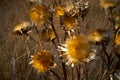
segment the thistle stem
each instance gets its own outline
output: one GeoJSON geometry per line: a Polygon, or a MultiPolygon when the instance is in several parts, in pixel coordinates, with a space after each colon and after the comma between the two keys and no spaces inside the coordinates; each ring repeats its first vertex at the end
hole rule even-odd
{"type": "Polygon", "coordinates": [[[43,43],[42,45],[41,39],[39,33],[39,32],[36,26],[35,25],[35,30],[38,37],[39,43],[39,47],[40,45],[41,50],[44,50],[43,43]]]}

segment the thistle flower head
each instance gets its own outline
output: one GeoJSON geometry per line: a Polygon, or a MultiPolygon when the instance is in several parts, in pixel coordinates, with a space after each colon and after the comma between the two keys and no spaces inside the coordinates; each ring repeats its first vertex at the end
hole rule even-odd
{"type": "Polygon", "coordinates": [[[73,67],[75,64],[80,62],[81,63],[88,62],[92,59],[94,59],[94,54],[91,53],[90,43],[89,45],[88,40],[86,36],[82,34],[81,35],[72,37],[72,38],[66,41],[66,44],[61,44],[61,46],[58,46],[59,50],[64,52],[61,56],[63,57],[63,61],[65,61],[67,65],[71,65],[73,67]]]}
{"type": "Polygon", "coordinates": [[[35,68],[38,72],[45,72],[49,70],[50,70],[50,68],[54,66],[54,64],[51,60],[51,56],[49,51],[43,51],[39,52],[36,52],[32,57],[31,55],[31,59],[30,63],[34,69],[35,68]]]}
{"type": "Polygon", "coordinates": [[[100,0],[100,6],[105,9],[112,8],[116,7],[118,4],[118,2],[111,0],[100,0]]]}
{"type": "Polygon", "coordinates": [[[31,20],[36,24],[40,24],[41,25],[45,23],[48,19],[50,16],[49,12],[47,10],[46,6],[42,4],[38,4],[40,5],[36,5],[30,9],[29,15],[31,20]]]}
{"type": "Polygon", "coordinates": [[[20,24],[16,25],[13,31],[13,33],[19,35],[26,34],[31,31],[31,30],[33,27],[30,22],[26,21],[22,22],[20,24]]]}
{"type": "Polygon", "coordinates": [[[64,24],[66,29],[68,30],[72,30],[76,28],[77,24],[77,19],[75,17],[65,16],[64,15],[63,24],[64,24]]]}
{"type": "Polygon", "coordinates": [[[67,1],[65,5],[61,5],[57,7],[56,12],[55,12],[57,17],[60,17],[65,15],[65,13],[69,13],[72,8],[73,10],[74,6],[71,2],[69,2],[67,1]]]}
{"type": "Polygon", "coordinates": [[[42,39],[45,41],[49,41],[55,38],[56,37],[54,32],[53,29],[49,28],[45,29],[43,29],[41,35],[42,39]]]}
{"type": "Polygon", "coordinates": [[[55,12],[56,16],[59,17],[64,16],[65,12],[65,6],[61,6],[63,5],[59,6],[58,6],[55,12]]]}
{"type": "Polygon", "coordinates": [[[102,35],[101,31],[98,30],[94,30],[90,32],[89,37],[88,37],[90,41],[96,42],[100,42],[102,39],[102,35]]]}

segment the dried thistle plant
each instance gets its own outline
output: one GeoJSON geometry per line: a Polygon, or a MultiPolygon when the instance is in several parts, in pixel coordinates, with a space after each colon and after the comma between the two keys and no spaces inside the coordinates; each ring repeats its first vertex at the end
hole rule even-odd
{"type": "MultiPolygon", "coordinates": [[[[34,29],[36,30],[36,34],[38,37],[38,43],[40,47],[39,51],[36,52],[36,48],[33,52],[35,53],[31,56],[31,60],[30,63],[33,68],[37,70],[40,74],[43,73],[47,74],[46,72],[52,71],[53,68],[53,72],[56,76],[60,75],[61,79],[65,80],[70,79],[71,74],[69,74],[69,70],[74,73],[76,74],[71,76],[73,77],[77,77],[75,75],[77,74],[77,76],[82,78],[78,78],[78,80],[87,79],[89,79],[88,76],[92,77],[94,75],[88,75],[92,71],[97,64],[98,66],[97,60],[93,60],[96,59],[97,51],[93,46],[101,48],[99,50],[101,54],[97,57],[100,57],[100,61],[102,65],[104,64],[101,69],[104,69],[100,71],[105,73],[101,74],[100,78],[102,79],[106,79],[113,78],[114,73],[116,73],[114,69],[114,72],[113,70],[119,61],[115,60],[116,56],[115,54],[116,52],[120,55],[120,46],[119,21],[119,16],[115,16],[111,15],[109,21],[110,23],[110,19],[112,24],[114,21],[112,22],[112,18],[115,18],[115,25],[112,26],[113,32],[115,31],[114,35],[112,32],[112,38],[109,31],[109,30],[94,29],[88,34],[90,35],[85,35],[82,31],[78,30],[78,28],[80,24],[79,19],[84,19],[89,11],[90,6],[89,2],[85,2],[81,0],[74,2],[67,2],[67,0],[65,4],[56,5],[56,7],[52,5],[47,5],[51,7],[49,8],[41,2],[43,1],[41,0],[29,0],[33,3],[35,3],[36,4],[32,6],[30,10],[29,15],[31,22],[22,22],[21,24],[17,25],[13,31],[14,34],[21,35],[26,35],[34,29]],[[55,24],[56,24],[56,17],[58,17],[61,21],[65,29],[65,33],[62,33],[67,37],[63,40],[62,41],[58,35],[57,37],[57,33],[62,34],[56,31],[60,31],[58,30],[55,24]],[[52,43],[51,42],[55,43],[54,44],[55,47],[58,46],[57,48],[52,48],[54,47],[49,45],[45,46],[44,45],[44,41],[52,43]],[[93,63],[95,66],[91,66],[93,67],[93,69],[89,68],[91,60],[97,61],[93,63]],[[73,35],[66,36],[67,31],[73,31],[73,35]],[[46,47],[50,47],[52,52],[57,51],[53,54],[51,54],[49,49],[48,51],[46,47]],[[60,63],[59,69],[55,69],[56,67],[56,61],[59,65],[60,63]],[[113,48],[110,52],[110,54],[108,50],[109,46],[113,48]],[[62,74],[58,73],[57,75],[56,72],[61,70],[62,74]],[[97,43],[99,43],[99,45],[95,44],[91,44],[90,42],[97,43]],[[51,41],[57,38],[58,42],[54,41],[51,41]],[[37,26],[42,26],[41,25],[45,27],[39,27],[37,26]],[[77,29],[79,32],[81,33],[77,33],[77,29]],[[60,40],[62,44],[59,43],[59,41],[60,40]],[[75,69],[77,73],[75,73],[74,71],[75,69]],[[110,43],[109,45],[108,47],[108,43],[110,43]],[[86,78],[82,77],[85,76],[86,78]],[[89,64],[85,64],[88,63],[90,63],[89,64]],[[112,65],[115,64],[115,66],[112,65]],[[56,16],[55,18],[54,15],[56,16]],[[65,39],[65,44],[64,42],[65,39]],[[57,55],[55,54],[58,53],[57,55]],[[91,70],[90,72],[89,69],[91,70]],[[88,70],[88,74],[87,73],[88,70]]],[[[100,6],[105,9],[109,9],[117,7],[119,3],[116,2],[111,0],[101,0],[100,2],[100,6]]],[[[83,22],[84,24],[84,21],[80,21],[83,22]]],[[[54,0],[51,1],[54,2],[54,0]]],[[[55,4],[56,2],[56,0],[55,0],[55,4]]],[[[62,25],[61,24],[57,24],[60,25],[62,25]]],[[[34,34],[34,30],[33,33],[34,34]]]]}

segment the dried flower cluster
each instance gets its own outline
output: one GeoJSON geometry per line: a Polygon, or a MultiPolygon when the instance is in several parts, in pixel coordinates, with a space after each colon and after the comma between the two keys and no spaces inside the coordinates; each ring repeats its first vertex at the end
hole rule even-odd
{"type": "MultiPolygon", "coordinates": [[[[39,4],[39,1],[38,1],[33,0],[29,1],[36,4],[32,6],[30,10],[29,15],[31,22],[23,22],[15,27],[14,32],[15,33],[18,35],[27,34],[33,29],[38,29],[35,27],[40,26],[45,26],[45,28],[41,30],[41,36],[38,31],[37,34],[38,35],[40,35],[40,40],[48,41],[52,40],[56,38],[56,36],[55,32],[53,28],[55,26],[51,25],[51,17],[53,17],[46,6],[47,5],[43,5],[41,1],[39,4]],[[54,26],[52,27],[50,26],[54,26]]],[[[62,55],[64,59],[63,59],[66,63],[67,65],[71,65],[72,67],[77,63],[81,63],[88,62],[95,57],[95,52],[93,52],[88,41],[88,40],[84,34],[80,34],[79,36],[74,36],[76,35],[71,36],[71,38],[66,40],[66,44],[65,45],[61,44],[63,46],[59,46],[59,49],[62,51],[64,51],[64,54],[62,55]]],[[[54,12],[54,9],[52,13],[56,13],[54,14],[61,19],[66,30],[75,30],[77,28],[78,22],[78,17],[82,17],[81,18],[85,17],[88,12],[89,8],[89,6],[88,2],[82,3],[84,2],[78,2],[74,4],[72,3],[66,3],[66,5],[61,5],[56,7],[54,12]]],[[[30,63],[34,69],[35,68],[38,72],[45,72],[50,70],[50,67],[54,65],[51,58],[50,52],[45,50],[46,51],[43,51],[35,52],[33,56],[31,56],[31,60],[30,63]]]]}
{"type": "Polygon", "coordinates": [[[89,10],[89,6],[88,2],[82,3],[83,2],[78,2],[74,4],[72,3],[66,3],[66,5],[61,5],[57,7],[55,12],[56,16],[60,18],[61,20],[62,18],[62,23],[65,27],[66,30],[70,31],[71,30],[75,30],[78,26],[77,27],[78,23],[78,18],[80,18],[84,19],[84,18],[88,12],[89,10]]]}
{"type": "MultiPolygon", "coordinates": [[[[54,6],[52,5],[47,5],[43,4],[41,0],[30,0],[31,2],[35,4],[30,8],[29,15],[31,22],[25,21],[17,25],[13,31],[14,34],[19,35],[25,35],[30,36],[28,35],[32,30],[33,29],[36,33],[34,34],[38,36],[38,38],[33,38],[38,44],[40,49],[31,56],[31,60],[30,62],[31,66],[37,70],[39,72],[43,73],[48,71],[49,72],[52,68],[56,68],[56,63],[62,61],[63,61],[62,66],[64,71],[65,66],[64,63],[67,65],[66,67],[70,66],[73,67],[76,65],[88,63],[92,60],[96,60],[96,55],[98,51],[95,47],[99,47],[100,54],[99,58],[100,57],[105,65],[105,69],[103,66],[103,70],[108,69],[107,71],[111,70],[111,72],[107,72],[103,74],[111,73],[112,74],[111,66],[114,62],[114,58],[112,57],[116,57],[116,54],[120,54],[120,15],[111,14],[113,13],[112,9],[113,9],[118,6],[119,2],[114,1],[110,0],[101,0],[100,2],[100,6],[106,10],[111,10],[110,12],[109,19],[108,19],[110,30],[114,29],[113,30],[111,34],[109,30],[95,29],[93,29],[87,33],[86,34],[81,32],[80,29],[80,22],[84,22],[84,18],[87,14],[89,10],[90,6],[88,2],[84,2],[81,0],[74,3],[67,3],[63,5],[58,5],[55,7],[51,7],[54,9],[49,8],[49,6],[54,6]],[[52,41],[56,50],[57,50],[54,56],[49,50],[48,50],[44,44],[45,43],[44,41],[51,43],[50,41],[52,41]],[[64,32],[63,34],[64,40],[59,39],[61,38],[57,35],[57,34],[59,30],[58,30],[54,24],[56,19],[53,18],[57,18],[59,22],[61,27],[60,29],[64,32]],[[108,51],[109,46],[112,47],[113,51],[108,51]],[[60,61],[54,61],[59,58],[60,58],[60,61]],[[69,35],[67,35],[67,32],[70,32],[69,35]],[[59,40],[61,40],[61,42],[60,44],[59,40]],[[64,29],[61,28],[64,27],[64,29]],[[110,26],[113,25],[112,27],[110,26]],[[35,40],[38,39],[40,40],[35,40]]],[[[116,68],[113,65],[112,68],[116,68]]],[[[53,47],[49,46],[47,46],[51,48],[53,47]]],[[[66,77],[65,73],[64,74],[66,77]]]]}

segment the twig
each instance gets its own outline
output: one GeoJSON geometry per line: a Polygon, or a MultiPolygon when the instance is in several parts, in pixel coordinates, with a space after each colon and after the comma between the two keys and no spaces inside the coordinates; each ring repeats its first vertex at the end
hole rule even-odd
{"type": "Polygon", "coordinates": [[[51,14],[52,16],[50,19],[50,24],[54,32],[58,43],[59,43],[59,39],[56,31],[53,24],[53,13],[51,14]]]}

